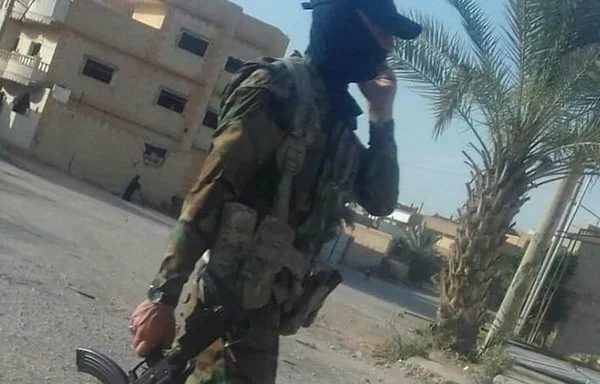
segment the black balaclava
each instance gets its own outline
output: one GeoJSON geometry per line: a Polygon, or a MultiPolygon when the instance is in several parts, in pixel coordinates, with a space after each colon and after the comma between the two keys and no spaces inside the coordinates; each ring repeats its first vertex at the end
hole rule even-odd
{"type": "Polygon", "coordinates": [[[387,51],[379,45],[366,26],[355,8],[342,2],[325,2],[314,8],[309,47],[306,52],[317,69],[324,81],[336,109],[353,108],[345,105],[350,97],[347,90],[350,83],[359,83],[373,79],[377,75],[380,65],[385,62],[387,51]]]}

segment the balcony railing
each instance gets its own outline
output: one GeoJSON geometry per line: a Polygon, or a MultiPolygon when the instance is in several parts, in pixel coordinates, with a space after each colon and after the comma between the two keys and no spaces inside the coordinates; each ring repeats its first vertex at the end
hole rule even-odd
{"type": "Polygon", "coordinates": [[[29,56],[20,54],[15,52],[11,52],[4,50],[0,50],[0,77],[11,80],[24,85],[28,85],[42,83],[45,79],[50,66],[42,61],[40,57],[29,56]]]}

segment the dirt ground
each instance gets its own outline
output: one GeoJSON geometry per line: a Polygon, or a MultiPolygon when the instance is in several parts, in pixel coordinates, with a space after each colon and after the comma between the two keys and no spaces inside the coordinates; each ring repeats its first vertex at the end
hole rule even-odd
{"type": "MultiPolygon", "coordinates": [[[[93,383],[92,379],[75,371],[75,347],[90,347],[110,355],[127,370],[139,361],[130,350],[130,336],[127,329],[128,317],[135,304],[143,298],[148,283],[158,267],[164,249],[166,236],[174,220],[160,214],[125,203],[116,197],[28,160],[16,167],[0,160],[0,293],[0,338],[3,347],[0,351],[0,383],[93,383]]],[[[373,348],[388,337],[393,329],[404,331],[425,325],[419,318],[405,314],[406,310],[430,316],[434,310],[434,299],[427,295],[372,279],[368,282],[361,274],[344,270],[345,283],[334,292],[314,326],[288,338],[282,338],[278,382],[286,384],[305,383],[411,383],[400,365],[382,365],[370,357],[373,348]]]]}

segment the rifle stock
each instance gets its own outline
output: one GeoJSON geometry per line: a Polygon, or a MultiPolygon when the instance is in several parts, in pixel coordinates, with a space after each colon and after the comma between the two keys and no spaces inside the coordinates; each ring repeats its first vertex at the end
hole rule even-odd
{"type": "Polygon", "coordinates": [[[76,365],[79,372],[86,373],[98,379],[103,384],[128,384],[128,376],[118,364],[108,357],[98,352],[89,349],[79,348],[76,351],[76,365]]]}

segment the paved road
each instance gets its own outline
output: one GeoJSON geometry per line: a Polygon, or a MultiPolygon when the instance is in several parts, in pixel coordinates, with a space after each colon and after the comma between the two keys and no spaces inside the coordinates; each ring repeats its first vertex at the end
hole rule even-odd
{"type": "MultiPolygon", "coordinates": [[[[89,382],[74,372],[74,351],[77,346],[92,347],[109,354],[127,368],[138,361],[131,353],[127,322],[131,310],[142,296],[162,257],[167,233],[174,220],[123,202],[119,199],[59,173],[28,162],[29,172],[0,161],[0,293],[0,334],[3,345],[0,355],[0,383],[58,383],[67,384],[89,382]]],[[[388,336],[391,329],[417,327],[422,323],[402,314],[405,309],[431,316],[435,301],[426,295],[377,281],[368,282],[359,274],[346,272],[346,282],[329,299],[325,309],[314,327],[282,341],[282,352],[279,376],[281,383],[363,383],[368,378],[370,382],[391,383],[405,382],[397,368],[376,366],[368,353],[373,344],[388,336]]]]}

